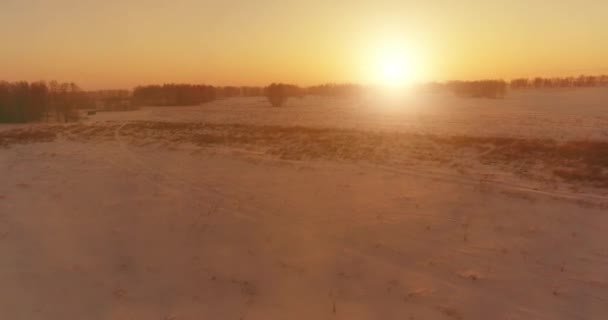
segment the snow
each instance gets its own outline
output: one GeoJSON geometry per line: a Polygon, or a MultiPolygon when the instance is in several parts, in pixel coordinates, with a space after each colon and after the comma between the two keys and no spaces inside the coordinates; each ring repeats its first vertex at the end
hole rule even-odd
{"type": "Polygon", "coordinates": [[[265,98],[233,98],[191,107],[147,107],[136,111],[120,113],[100,113],[92,118],[93,121],[117,120],[184,121],[200,121],[208,123],[229,123],[336,128],[343,128],[457,135],[526,137],[531,138],[547,138],[559,140],[608,139],[608,87],[598,88],[529,90],[513,91],[504,99],[478,99],[462,98],[449,94],[413,94],[400,97],[382,96],[372,96],[355,99],[308,97],[290,99],[284,108],[272,108],[265,98]]]}
{"type": "MultiPolygon", "coordinates": [[[[203,145],[187,137],[202,134],[191,127],[159,133],[157,128],[143,130],[129,121],[205,122],[211,124],[243,124],[247,130],[259,130],[261,125],[343,128],[386,132],[566,139],[606,139],[605,93],[598,89],[585,92],[521,92],[506,100],[472,100],[441,96],[416,97],[433,100],[401,108],[391,100],[373,107],[365,101],[310,98],[292,100],[286,109],[269,108],[261,98],[225,100],[197,107],[144,108],[131,112],[101,113],[67,129],[53,126],[58,138],[50,142],[31,142],[0,147],[0,282],[0,317],[8,319],[471,319],[600,319],[608,315],[608,264],[606,199],[605,190],[576,191],[564,183],[554,187],[513,173],[508,163],[480,164],[465,152],[453,155],[467,165],[466,170],[417,159],[411,163],[354,160],[308,155],[299,160],[287,156],[302,146],[279,153],[269,151],[273,142],[267,139],[241,145],[219,141],[203,145]]],[[[289,145],[301,143],[303,133],[296,130],[297,140],[284,133],[289,145]]],[[[229,138],[229,130],[218,133],[229,138]]]]}

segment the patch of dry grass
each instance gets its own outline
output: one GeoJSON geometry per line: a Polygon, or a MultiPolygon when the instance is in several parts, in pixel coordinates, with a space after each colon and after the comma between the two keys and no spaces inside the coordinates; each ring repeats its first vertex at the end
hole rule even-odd
{"type": "Polygon", "coordinates": [[[19,144],[41,142],[48,142],[53,141],[56,137],[55,131],[49,128],[29,128],[27,129],[16,129],[0,132],[0,147],[7,147],[14,144],[19,144]]]}
{"type": "Polygon", "coordinates": [[[556,177],[571,183],[584,183],[599,187],[608,187],[608,141],[580,141],[558,142],[548,139],[531,139],[496,137],[454,136],[424,135],[418,134],[365,131],[349,129],[317,128],[294,126],[260,126],[236,124],[220,124],[157,122],[141,122],[120,125],[115,123],[91,125],[73,125],[37,127],[0,132],[0,146],[9,146],[13,144],[52,141],[58,136],[80,141],[113,139],[117,131],[125,141],[136,142],[144,140],[152,142],[191,143],[201,146],[221,145],[238,147],[243,146],[253,146],[261,148],[271,155],[290,160],[309,160],[316,159],[378,162],[388,164],[396,164],[414,161],[424,161],[445,164],[459,161],[462,156],[490,165],[498,165],[502,168],[528,166],[531,171],[542,167],[556,177]]]}

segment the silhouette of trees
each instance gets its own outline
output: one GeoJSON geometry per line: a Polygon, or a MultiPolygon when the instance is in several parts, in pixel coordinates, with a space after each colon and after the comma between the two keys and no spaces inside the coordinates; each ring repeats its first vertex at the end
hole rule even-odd
{"type": "Polygon", "coordinates": [[[49,84],[50,109],[55,111],[56,120],[65,122],[78,120],[79,116],[78,108],[84,105],[86,98],[86,94],[74,83],[59,83],[55,81],[51,81],[49,84]]]}
{"type": "Polygon", "coordinates": [[[484,98],[488,98],[497,99],[506,97],[508,86],[504,80],[480,80],[478,81],[460,81],[438,82],[430,82],[419,88],[433,92],[451,92],[461,97],[484,98]]]}
{"type": "Polygon", "coordinates": [[[49,99],[50,99],[48,86],[43,82],[34,82],[29,85],[29,93],[28,91],[29,100],[25,110],[25,121],[38,121],[42,120],[49,111],[49,99]]]}
{"type": "Polygon", "coordinates": [[[513,79],[510,83],[510,87],[513,89],[528,89],[532,88],[536,89],[547,88],[563,88],[576,87],[578,88],[587,87],[608,86],[608,76],[604,75],[596,76],[591,76],[581,75],[577,77],[558,77],[550,78],[536,77],[532,79],[521,78],[517,79],[513,79]]]}
{"type": "Polygon", "coordinates": [[[78,119],[78,107],[83,104],[86,97],[77,85],[73,83],[60,83],[53,81],[47,85],[45,82],[17,82],[11,83],[0,80],[0,122],[26,122],[48,120],[54,114],[56,121],[72,121],[78,119]]]}
{"type": "Polygon", "coordinates": [[[482,80],[478,81],[452,81],[445,84],[447,89],[460,96],[478,98],[505,98],[507,91],[507,83],[502,80],[482,80]]]}
{"type": "Polygon", "coordinates": [[[264,88],[260,87],[245,86],[241,87],[233,86],[216,87],[208,85],[178,84],[165,84],[163,85],[153,85],[139,86],[135,88],[132,95],[133,105],[140,106],[172,106],[195,105],[212,101],[216,99],[225,98],[242,97],[265,96],[264,88]]]}
{"type": "Polygon", "coordinates": [[[518,89],[525,88],[529,87],[529,80],[526,78],[520,78],[516,79],[513,79],[510,83],[510,87],[514,89],[518,89]]]}
{"type": "Polygon", "coordinates": [[[345,97],[358,96],[362,94],[365,90],[364,86],[353,84],[325,84],[321,85],[313,86],[307,88],[306,92],[311,95],[322,96],[345,97]]]}
{"type": "Polygon", "coordinates": [[[273,83],[264,89],[265,95],[271,104],[271,105],[275,107],[282,107],[289,97],[299,96],[303,96],[303,90],[297,86],[288,84],[277,83],[273,83]]]}
{"type": "MultiPolygon", "coordinates": [[[[42,121],[73,121],[79,118],[79,108],[101,106],[105,110],[128,110],[140,105],[157,106],[195,105],[221,98],[266,96],[272,105],[277,107],[285,104],[289,97],[300,97],[304,94],[331,97],[344,97],[359,96],[370,88],[354,84],[325,84],[308,87],[304,89],[290,84],[274,83],[266,87],[231,86],[215,87],[209,85],[173,84],[137,86],[132,94],[127,90],[91,92],[83,92],[75,83],[43,82],[12,82],[0,81],[0,123],[42,121]]],[[[561,77],[545,78],[541,77],[512,79],[508,84],[502,80],[434,82],[426,84],[422,87],[434,91],[450,91],[460,96],[480,98],[503,98],[507,93],[507,89],[574,88],[608,86],[608,75],[591,76],[581,75],[577,77],[561,77]]]]}
{"type": "Polygon", "coordinates": [[[213,86],[203,85],[179,84],[165,84],[161,86],[157,85],[139,86],[134,89],[133,94],[133,105],[162,106],[172,106],[195,105],[215,100],[217,95],[216,90],[213,86]]]}

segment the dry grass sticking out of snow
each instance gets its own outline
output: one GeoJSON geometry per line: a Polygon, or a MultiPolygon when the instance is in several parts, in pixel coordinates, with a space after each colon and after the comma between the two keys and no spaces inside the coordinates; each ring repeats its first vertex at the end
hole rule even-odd
{"type": "Polygon", "coordinates": [[[539,180],[552,179],[554,184],[560,181],[599,188],[608,188],[608,141],[557,141],[550,139],[532,139],[505,137],[445,136],[394,132],[379,132],[348,129],[266,126],[169,122],[142,122],[57,126],[41,126],[25,129],[16,129],[0,132],[0,147],[18,143],[43,142],[58,139],[66,139],[78,141],[93,141],[121,139],[135,146],[154,144],[169,147],[174,147],[181,144],[193,144],[200,147],[219,146],[255,150],[286,160],[333,160],[366,162],[399,167],[425,162],[438,167],[449,168],[479,176],[478,165],[528,178],[539,180]]]}

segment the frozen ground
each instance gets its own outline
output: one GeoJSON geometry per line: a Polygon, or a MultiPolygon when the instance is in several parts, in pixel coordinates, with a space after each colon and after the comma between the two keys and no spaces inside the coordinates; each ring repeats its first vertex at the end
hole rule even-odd
{"type": "Polygon", "coordinates": [[[554,89],[511,92],[504,100],[458,98],[450,94],[418,94],[400,97],[386,96],[365,97],[361,99],[334,99],[309,97],[289,100],[287,108],[271,109],[265,98],[243,98],[222,100],[196,107],[154,107],[126,113],[101,113],[92,118],[97,121],[113,120],[190,121],[203,121],[209,123],[238,123],[245,124],[345,128],[456,135],[525,137],[530,138],[548,138],[560,140],[577,139],[608,139],[608,87],[590,89],[554,89]]]}
{"type": "Polygon", "coordinates": [[[575,99],[581,92],[521,93],[507,101],[463,100],[447,97],[426,97],[451,104],[443,107],[399,109],[394,101],[385,101],[382,110],[363,103],[314,99],[294,100],[286,109],[272,109],[256,99],[226,100],[198,107],[146,108],[133,112],[99,114],[79,124],[67,126],[10,126],[0,131],[0,319],[574,319],[602,319],[608,315],[608,200],[605,186],[593,181],[557,177],[555,168],[604,175],[603,148],[606,118],[599,89],[575,99]]]}

